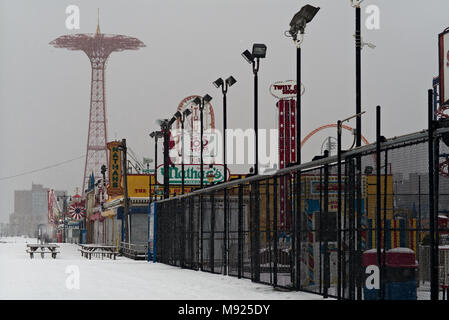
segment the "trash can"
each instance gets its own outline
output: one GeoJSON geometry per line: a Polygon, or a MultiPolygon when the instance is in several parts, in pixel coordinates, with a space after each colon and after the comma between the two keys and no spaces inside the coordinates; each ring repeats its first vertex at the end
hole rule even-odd
{"type": "MultiPolygon", "coordinates": [[[[373,288],[367,288],[367,283],[368,277],[372,277],[372,273],[367,273],[367,267],[371,265],[378,266],[377,255],[377,249],[376,248],[365,251],[362,256],[362,260],[364,271],[365,276],[364,281],[363,291],[364,295],[364,300],[378,300],[378,291],[380,290],[373,288]]],[[[381,251],[381,265],[383,261],[383,248],[381,251]]]]}
{"type": "MultiPolygon", "coordinates": [[[[385,300],[417,300],[417,292],[416,271],[418,266],[416,260],[415,252],[408,248],[395,248],[386,251],[386,257],[384,277],[383,281],[385,293],[384,294],[385,300]]],[[[362,260],[365,272],[364,293],[364,300],[378,300],[378,289],[371,288],[367,288],[367,280],[371,275],[370,273],[366,274],[366,268],[371,265],[378,266],[377,255],[377,249],[371,249],[364,252],[362,260]]],[[[383,262],[383,252],[382,250],[381,259],[381,265],[383,262]]]]}
{"type": "Polygon", "coordinates": [[[408,248],[395,248],[387,251],[386,254],[386,264],[385,295],[385,299],[390,300],[417,300],[417,292],[416,271],[418,266],[416,260],[415,252],[408,248]]]}

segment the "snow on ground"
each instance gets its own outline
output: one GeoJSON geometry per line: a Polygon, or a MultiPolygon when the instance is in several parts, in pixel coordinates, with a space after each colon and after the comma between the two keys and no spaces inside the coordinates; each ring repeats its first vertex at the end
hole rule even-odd
{"type": "Polygon", "coordinates": [[[123,257],[117,257],[117,260],[96,258],[90,260],[83,258],[78,250],[79,246],[75,244],[59,244],[60,252],[55,260],[47,254],[43,260],[38,253],[32,260],[26,250],[26,243],[37,243],[37,239],[14,237],[16,238],[0,238],[0,299],[49,299],[53,300],[70,299],[96,299],[100,300],[115,299],[188,300],[312,300],[323,299],[322,296],[298,292],[285,292],[277,291],[268,285],[256,284],[247,279],[238,279],[234,277],[217,275],[205,272],[182,269],[162,264],[143,261],[136,261],[123,257]],[[75,266],[79,268],[79,289],[74,288],[70,289],[70,279],[73,279],[74,273],[65,273],[74,269],[70,266],[75,266]]]}

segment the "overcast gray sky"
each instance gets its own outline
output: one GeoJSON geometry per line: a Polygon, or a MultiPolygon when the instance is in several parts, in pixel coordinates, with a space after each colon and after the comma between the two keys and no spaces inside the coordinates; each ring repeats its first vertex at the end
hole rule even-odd
{"type": "MultiPolygon", "coordinates": [[[[172,115],[180,101],[188,95],[209,93],[213,98],[217,128],[222,128],[221,93],[210,83],[217,78],[232,75],[239,81],[228,93],[228,127],[247,129],[253,126],[252,71],[240,53],[252,47],[252,43],[266,43],[268,56],[261,63],[259,75],[260,128],[277,128],[275,100],[268,91],[271,82],[296,78],[295,49],[291,40],[283,35],[293,15],[306,3],[322,7],[313,22],[307,26],[303,52],[302,80],[306,88],[302,113],[303,136],[318,127],[347,117],[355,113],[355,88],[354,11],[349,0],[226,0],[131,0],[123,1],[101,0],[68,1],[64,0],[0,0],[0,145],[1,155],[0,178],[44,167],[81,156],[86,152],[90,89],[90,65],[85,53],[50,47],[49,42],[64,34],[95,33],[98,7],[102,32],[137,37],[147,45],[144,49],[111,54],[106,73],[107,112],[109,140],[126,138],[132,149],[140,156],[153,157],[153,146],[147,134],[157,128],[155,119],[172,115]],[[67,6],[73,4],[80,7],[80,30],[67,30],[65,24],[67,6]]],[[[382,105],[383,135],[390,137],[424,129],[426,125],[426,93],[438,71],[437,35],[448,25],[449,2],[445,0],[364,0],[362,13],[369,4],[377,5],[380,10],[380,30],[368,30],[364,27],[362,33],[364,40],[377,46],[374,50],[363,48],[363,110],[368,111],[363,120],[363,135],[372,142],[375,136],[375,105],[382,105]]],[[[84,162],[85,158],[48,170],[11,179],[0,179],[0,222],[6,221],[13,210],[13,190],[30,189],[32,181],[50,188],[67,190],[71,193],[82,184],[84,162]]],[[[324,136],[336,134],[332,130],[316,136],[304,147],[303,162],[319,153],[324,136]]],[[[230,167],[234,171],[246,172],[247,167],[230,167]]],[[[362,27],[368,15],[362,14],[362,27]]]]}

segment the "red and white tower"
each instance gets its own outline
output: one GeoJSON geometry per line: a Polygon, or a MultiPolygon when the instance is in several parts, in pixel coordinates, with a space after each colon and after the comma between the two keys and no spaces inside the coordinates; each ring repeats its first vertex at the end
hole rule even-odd
{"type": "Polygon", "coordinates": [[[91,92],[89,122],[87,147],[82,192],[83,195],[88,186],[89,177],[93,171],[95,180],[102,179],[101,170],[101,165],[108,165],[107,142],[107,125],[105,95],[105,69],[107,60],[112,52],[118,52],[126,50],[136,50],[145,46],[143,42],[136,38],[120,35],[101,34],[99,24],[95,34],[83,34],[65,35],[53,40],[50,44],[57,48],[66,48],[70,50],[79,50],[84,51],[90,60],[92,69],[91,80],[91,92]]]}
{"type": "MultiPolygon", "coordinates": [[[[295,163],[297,158],[296,141],[296,95],[297,90],[296,81],[289,80],[287,81],[280,81],[271,85],[270,92],[274,97],[278,99],[276,105],[278,109],[279,150],[279,167],[280,169],[284,168],[291,163],[295,163]]],[[[279,193],[280,205],[280,212],[279,217],[280,229],[284,231],[290,230],[291,218],[291,212],[292,208],[288,190],[290,187],[290,182],[287,176],[282,176],[280,179],[280,189],[279,193]]]]}

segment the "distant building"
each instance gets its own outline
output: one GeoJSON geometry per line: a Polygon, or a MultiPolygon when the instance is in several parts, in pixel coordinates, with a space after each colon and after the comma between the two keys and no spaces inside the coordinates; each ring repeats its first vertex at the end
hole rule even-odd
{"type": "Polygon", "coordinates": [[[8,224],[6,223],[0,223],[0,237],[4,237],[8,236],[8,224]]]}
{"type": "Polygon", "coordinates": [[[23,235],[31,237],[37,237],[38,229],[39,224],[48,224],[48,188],[44,188],[42,185],[36,184],[32,184],[31,190],[18,190],[14,191],[14,211],[9,218],[9,236],[19,236],[23,235]]]}

